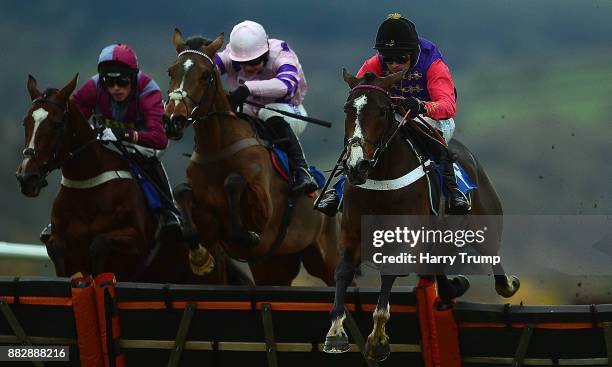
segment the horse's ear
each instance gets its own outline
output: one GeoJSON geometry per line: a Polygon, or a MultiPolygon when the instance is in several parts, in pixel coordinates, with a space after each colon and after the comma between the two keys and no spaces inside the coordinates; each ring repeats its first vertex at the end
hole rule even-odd
{"type": "Polygon", "coordinates": [[[173,44],[177,52],[178,53],[179,53],[186,49],[187,47],[183,39],[182,34],[178,28],[175,28],[172,39],[173,44]]]}
{"type": "Polygon", "coordinates": [[[395,83],[404,78],[408,71],[400,71],[395,73],[394,73],[387,76],[379,80],[379,81],[378,85],[386,90],[389,90],[395,83]]]}
{"type": "Polygon", "coordinates": [[[78,79],[78,73],[77,73],[72,80],[59,91],[57,97],[59,99],[63,102],[67,100],[70,96],[76,87],[78,79]]]}
{"type": "Polygon", "coordinates": [[[343,77],[344,81],[348,84],[351,89],[353,89],[359,82],[359,80],[354,76],[345,68],[343,68],[343,77]]]}
{"type": "Polygon", "coordinates": [[[221,33],[220,35],[207,46],[205,46],[203,50],[207,55],[211,56],[215,54],[220,49],[224,42],[224,33],[221,33]]]}
{"type": "Polygon", "coordinates": [[[27,89],[30,95],[31,99],[31,100],[35,100],[36,98],[40,97],[41,93],[37,88],[37,82],[35,78],[31,75],[28,75],[27,89]]]}

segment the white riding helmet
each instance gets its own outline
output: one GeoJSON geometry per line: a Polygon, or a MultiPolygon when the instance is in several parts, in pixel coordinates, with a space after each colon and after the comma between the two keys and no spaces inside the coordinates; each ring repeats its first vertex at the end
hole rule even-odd
{"type": "Polygon", "coordinates": [[[231,60],[238,62],[243,62],[253,60],[268,52],[269,48],[268,41],[268,37],[263,26],[253,21],[246,20],[233,27],[230,37],[230,41],[228,46],[229,56],[231,60]]]}

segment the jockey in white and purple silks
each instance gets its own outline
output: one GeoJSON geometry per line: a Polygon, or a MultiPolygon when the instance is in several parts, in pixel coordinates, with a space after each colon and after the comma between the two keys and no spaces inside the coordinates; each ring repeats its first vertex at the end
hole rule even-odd
{"type": "MultiPolygon", "coordinates": [[[[269,39],[263,27],[258,23],[247,20],[235,25],[230,35],[230,42],[224,50],[216,55],[214,59],[220,72],[227,75],[228,86],[232,90],[229,95],[230,102],[234,111],[246,101],[250,101],[273,108],[304,116],[308,116],[302,104],[307,91],[307,85],[301,65],[296,54],[284,40],[269,39]]],[[[318,188],[308,171],[308,165],[297,137],[305,128],[305,122],[297,119],[285,117],[279,113],[245,104],[243,112],[259,118],[266,122],[281,139],[285,138],[288,143],[281,143],[281,148],[287,153],[292,176],[291,193],[313,192],[318,188]]]]}

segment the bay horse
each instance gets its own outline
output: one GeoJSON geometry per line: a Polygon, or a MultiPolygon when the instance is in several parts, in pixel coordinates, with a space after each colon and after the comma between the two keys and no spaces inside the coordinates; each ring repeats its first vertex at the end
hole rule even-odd
{"type": "MultiPolygon", "coordinates": [[[[388,183],[409,173],[415,172],[422,164],[409,144],[398,134],[399,126],[388,90],[404,76],[403,71],[380,78],[370,73],[360,79],[343,70],[343,78],[350,88],[348,99],[345,105],[345,136],[348,140],[345,145],[343,167],[348,182],[345,186],[340,243],[345,250],[336,270],[336,290],[334,304],[330,314],[332,324],[327,334],[324,350],[330,353],[340,353],[349,350],[348,338],[342,325],[345,315],[345,293],[354,276],[356,267],[361,263],[361,215],[430,215],[427,179],[418,179],[405,185],[383,190],[359,187],[369,179],[388,183]]],[[[500,200],[489,178],[483,168],[468,149],[456,140],[451,140],[450,149],[457,154],[459,164],[465,168],[478,188],[473,192],[471,215],[487,215],[494,218],[488,225],[497,229],[490,250],[497,253],[501,242],[501,216],[503,212],[500,200]]],[[[366,351],[369,358],[378,361],[384,360],[390,353],[388,337],[384,328],[390,317],[389,298],[392,286],[397,275],[381,275],[381,289],[376,309],[373,313],[374,327],[367,340],[366,351]]],[[[463,294],[469,286],[467,278],[460,276],[451,280],[444,275],[434,275],[440,297],[448,306],[451,300],[463,294]]],[[[493,268],[497,293],[505,297],[511,297],[519,288],[519,280],[516,276],[507,277],[500,264],[493,268]]]]}
{"type": "Polygon", "coordinates": [[[86,276],[109,272],[115,273],[118,280],[135,280],[149,282],[188,283],[227,283],[225,263],[217,258],[217,268],[209,275],[202,277],[192,273],[187,259],[188,247],[183,243],[160,243],[156,241],[158,221],[147,205],[146,199],[126,160],[117,153],[105,147],[97,138],[98,133],[83,117],[70,97],[77,84],[78,74],[61,89],[49,88],[42,92],[38,90],[36,80],[30,75],[28,79],[27,87],[32,103],[23,121],[25,132],[25,147],[23,151],[23,160],[17,169],[16,176],[23,194],[28,197],[36,197],[47,183],[46,176],[55,169],[61,169],[62,182],[52,207],[52,234],[46,245],[48,254],[54,264],[56,276],[86,276]]]}
{"type": "Polygon", "coordinates": [[[165,110],[166,117],[173,126],[192,124],[195,136],[195,148],[187,168],[187,180],[193,191],[194,202],[191,214],[202,244],[207,247],[220,243],[231,257],[248,262],[256,285],[289,285],[299,272],[301,261],[309,273],[321,279],[328,285],[334,284],[334,271],[339,255],[338,244],[339,219],[327,217],[313,209],[313,199],[303,194],[292,198],[288,194],[288,183],[276,172],[271,161],[269,148],[256,134],[251,124],[232,111],[213,58],[224,42],[223,33],[212,42],[200,37],[197,46],[191,46],[183,40],[181,32],[175,29],[172,39],[178,58],[168,69],[170,95],[165,110]]]}

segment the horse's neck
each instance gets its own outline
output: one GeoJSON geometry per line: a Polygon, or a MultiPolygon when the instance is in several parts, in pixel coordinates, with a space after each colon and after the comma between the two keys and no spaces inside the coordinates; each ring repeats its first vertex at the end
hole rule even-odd
{"type": "Polygon", "coordinates": [[[217,112],[209,117],[196,123],[194,127],[196,150],[199,154],[205,155],[218,153],[231,144],[239,140],[252,136],[252,131],[248,123],[240,119],[221,113],[225,111],[230,111],[230,106],[225,95],[223,89],[219,87],[216,92],[212,106],[210,110],[206,112],[207,114],[217,112]]]}
{"type": "Polygon", "coordinates": [[[99,174],[106,170],[117,169],[115,162],[107,157],[114,153],[102,147],[99,143],[94,141],[96,138],[96,133],[88,122],[84,119],[76,105],[71,100],[68,107],[66,139],[62,142],[62,146],[67,148],[61,155],[65,157],[67,154],[77,152],[73,157],[65,160],[61,168],[62,174],[66,177],[76,180],[90,178],[99,174]],[[87,147],[81,150],[86,144],[87,147]]]}
{"type": "Polygon", "coordinates": [[[381,156],[380,161],[377,166],[373,169],[369,177],[375,180],[385,180],[394,179],[403,175],[404,175],[418,166],[419,162],[414,152],[408,144],[397,134],[389,144],[387,149],[381,156]]]}

